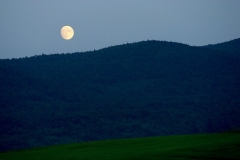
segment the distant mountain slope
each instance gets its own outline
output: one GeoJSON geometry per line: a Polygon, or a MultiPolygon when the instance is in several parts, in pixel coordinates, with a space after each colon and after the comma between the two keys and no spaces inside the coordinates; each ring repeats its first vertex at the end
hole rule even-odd
{"type": "Polygon", "coordinates": [[[226,42],[216,44],[204,46],[203,47],[216,50],[227,52],[234,53],[238,53],[239,57],[240,55],[240,38],[239,38],[237,39],[236,39],[226,42]]]}
{"type": "MultiPolygon", "coordinates": [[[[207,47],[193,47],[179,43],[156,41],[143,41],[141,42],[110,47],[94,51],[80,53],[66,54],[44,55],[18,59],[6,60],[0,60],[0,150],[5,150],[63,143],[117,138],[177,134],[217,132],[240,127],[240,74],[240,59],[233,54],[211,49],[207,47]]],[[[232,47],[231,51],[237,50],[232,47]]]]}
{"type": "MultiPolygon", "coordinates": [[[[73,80],[74,83],[77,79],[76,83],[83,82],[106,83],[118,81],[146,78],[152,78],[170,74],[172,72],[175,74],[184,74],[187,72],[194,72],[193,74],[211,74],[214,72],[217,74],[223,71],[222,61],[226,64],[237,65],[237,61],[225,54],[214,51],[201,49],[177,43],[152,41],[141,42],[132,44],[128,44],[102,49],[97,51],[73,54],[42,56],[5,61],[3,60],[5,64],[11,64],[8,67],[26,76],[35,76],[30,78],[53,80],[56,82],[63,82],[63,80],[73,80]]],[[[227,66],[231,68],[233,66],[227,66]]]]}

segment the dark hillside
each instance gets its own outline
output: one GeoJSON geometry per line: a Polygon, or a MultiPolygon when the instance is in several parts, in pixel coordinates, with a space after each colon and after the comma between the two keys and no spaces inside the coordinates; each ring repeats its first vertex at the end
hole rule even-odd
{"type": "Polygon", "coordinates": [[[216,50],[221,51],[232,53],[236,53],[236,55],[240,56],[240,48],[239,43],[240,45],[240,38],[237,38],[239,39],[235,39],[227,42],[224,42],[216,44],[204,46],[203,47],[216,50]]]}
{"type": "Polygon", "coordinates": [[[194,47],[172,42],[145,41],[141,42],[110,47],[95,51],[81,53],[45,55],[19,59],[0,60],[0,126],[0,150],[4,150],[56,144],[104,139],[160,135],[216,132],[239,128],[240,124],[240,80],[240,58],[224,52],[201,47],[194,47]]]}

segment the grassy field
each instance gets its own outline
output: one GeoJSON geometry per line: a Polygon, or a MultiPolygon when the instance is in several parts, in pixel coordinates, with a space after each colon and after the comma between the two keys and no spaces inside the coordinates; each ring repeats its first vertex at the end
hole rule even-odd
{"type": "Polygon", "coordinates": [[[31,149],[15,151],[6,152],[0,153],[0,160],[44,160],[49,159],[72,160],[160,160],[158,159],[168,160],[172,159],[177,160],[191,159],[198,160],[204,159],[219,160],[227,160],[240,159],[240,133],[222,133],[220,134],[213,134],[191,135],[166,136],[142,138],[126,139],[110,140],[81,143],[62,145],[31,149]]]}

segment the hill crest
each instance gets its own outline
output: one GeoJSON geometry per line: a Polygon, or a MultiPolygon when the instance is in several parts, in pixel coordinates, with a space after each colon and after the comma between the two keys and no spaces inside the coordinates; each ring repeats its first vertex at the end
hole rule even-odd
{"type": "Polygon", "coordinates": [[[42,146],[55,144],[118,138],[140,137],[162,135],[198,133],[209,133],[238,128],[240,120],[239,100],[240,94],[240,59],[232,54],[202,47],[194,47],[173,42],[145,41],[138,43],[126,44],[88,52],[68,54],[45,55],[26,58],[7,60],[0,60],[0,135],[0,150],[42,146]]]}

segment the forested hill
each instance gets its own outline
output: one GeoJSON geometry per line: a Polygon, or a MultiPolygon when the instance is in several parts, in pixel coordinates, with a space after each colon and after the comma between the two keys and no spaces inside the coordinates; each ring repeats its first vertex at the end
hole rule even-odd
{"type": "Polygon", "coordinates": [[[235,53],[238,56],[240,56],[240,48],[239,46],[240,42],[240,38],[237,39],[235,39],[227,42],[217,43],[219,44],[209,45],[203,46],[203,47],[216,50],[227,52],[231,53],[235,53]]]}
{"type": "Polygon", "coordinates": [[[129,137],[135,137],[159,135],[216,132],[240,128],[240,74],[240,61],[238,49],[219,51],[220,47],[228,42],[217,45],[214,49],[208,46],[200,47],[194,47],[178,43],[157,41],[143,41],[141,42],[109,47],[95,51],[67,54],[44,55],[18,59],[0,60],[0,150],[31,147],[73,142],[129,137]]]}
{"type": "MultiPolygon", "coordinates": [[[[225,68],[234,67],[234,65],[238,65],[238,60],[235,60],[229,55],[215,51],[193,47],[177,43],[169,42],[147,41],[137,43],[121,45],[107,48],[96,51],[93,51],[81,53],[65,54],[45,55],[38,56],[27,58],[7,60],[1,60],[1,69],[6,69],[8,73],[12,71],[22,75],[22,76],[32,78],[39,80],[53,80],[61,83],[66,81],[63,80],[71,80],[75,83],[83,82],[102,83],[109,83],[120,81],[130,81],[130,80],[161,77],[165,75],[174,74],[189,74],[190,72],[193,74],[213,74],[211,73],[217,74],[225,68]]],[[[220,45],[211,45],[213,46],[208,48],[216,48],[216,50],[224,50],[220,45]]],[[[237,52],[239,47],[235,46],[237,52]]],[[[226,46],[224,42],[222,45],[226,46]]],[[[232,48],[231,51],[235,49],[232,48]]]]}

